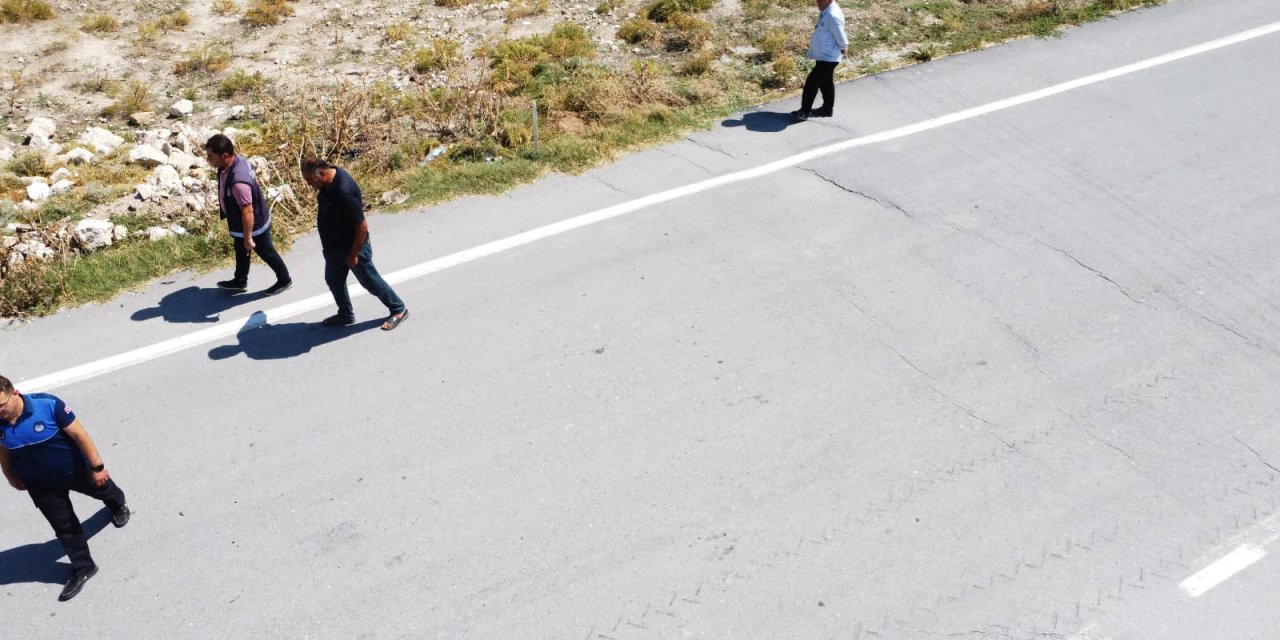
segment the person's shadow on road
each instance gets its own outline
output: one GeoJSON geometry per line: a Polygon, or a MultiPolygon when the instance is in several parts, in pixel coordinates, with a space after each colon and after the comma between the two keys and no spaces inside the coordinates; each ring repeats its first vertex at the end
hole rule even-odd
{"type": "MultiPolygon", "coordinates": [[[[24,583],[39,583],[64,584],[71,575],[71,564],[56,561],[65,554],[59,542],[54,539],[40,544],[27,544],[0,552],[0,585],[6,585],[24,583]]],[[[82,525],[86,539],[91,538],[104,529],[111,516],[110,509],[103,507],[82,525]]]]}
{"type": "Polygon", "coordinates": [[[215,323],[219,321],[218,314],[240,305],[256,301],[265,297],[261,292],[247,293],[236,295],[224,290],[202,288],[190,286],[168,294],[161,299],[157,306],[136,311],[130,318],[135,321],[142,321],[160,317],[171,323],[215,323]]]}
{"type": "Polygon", "coordinates": [[[302,355],[314,348],[380,326],[384,319],[379,318],[343,327],[326,327],[317,322],[305,323],[267,324],[265,314],[256,311],[237,334],[238,344],[217,346],[209,351],[208,355],[211,360],[222,360],[242,354],[256,360],[286,359],[302,355]]]}
{"type": "Polygon", "coordinates": [[[764,111],[745,112],[740,119],[725,119],[721,124],[725,127],[745,127],[748,131],[759,132],[780,132],[796,122],[789,113],[784,113],[764,111]]]}

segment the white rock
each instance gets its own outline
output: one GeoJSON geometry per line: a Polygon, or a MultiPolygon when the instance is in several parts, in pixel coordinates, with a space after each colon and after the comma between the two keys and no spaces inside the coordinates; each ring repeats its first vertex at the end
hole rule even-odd
{"type": "Polygon", "coordinates": [[[165,164],[168,158],[167,155],[157,148],[147,145],[143,145],[135,147],[129,151],[128,158],[128,163],[142,166],[148,168],[153,168],[165,164]]]}
{"type": "Polygon", "coordinates": [[[52,138],[56,131],[56,125],[52,119],[43,117],[38,117],[33,119],[25,131],[25,135],[33,137],[37,136],[47,140],[52,138]]]}
{"type": "Polygon", "coordinates": [[[75,184],[72,180],[66,179],[62,179],[55,182],[50,188],[53,194],[60,194],[68,192],[75,184]]]}
{"type": "Polygon", "coordinates": [[[46,150],[51,149],[55,146],[50,139],[46,137],[38,135],[31,135],[27,137],[25,142],[27,146],[33,149],[41,149],[46,150]]]}
{"type": "Polygon", "coordinates": [[[174,167],[180,171],[185,172],[192,168],[200,164],[200,159],[193,155],[184,151],[174,149],[168,155],[167,164],[174,167]]]}
{"type": "Polygon", "coordinates": [[[203,211],[204,207],[204,199],[199,196],[189,195],[184,198],[184,203],[188,210],[195,212],[203,211]]]}
{"type": "Polygon", "coordinates": [[[18,238],[15,236],[7,236],[0,236],[0,247],[8,249],[12,247],[18,243],[18,238]]]}
{"type": "Polygon", "coordinates": [[[229,117],[233,119],[238,118],[243,115],[246,109],[244,106],[239,105],[235,105],[230,108],[229,113],[229,117]]]}
{"type": "Polygon", "coordinates": [[[41,182],[33,182],[26,187],[26,191],[28,199],[33,202],[40,202],[48,199],[52,193],[52,189],[47,183],[41,182]]]}
{"type": "Polygon", "coordinates": [[[276,202],[280,200],[293,197],[294,193],[290,185],[286,184],[268,188],[265,194],[269,202],[276,202]]]}
{"type": "Polygon", "coordinates": [[[113,234],[113,240],[118,241],[128,238],[128,229],[124,225],[116,224],[113,229],[112,236],[113,234]]]}
{"type": "Polygon", "coordinates": [[[184,236],[188,234],[188,231],[182,226],[176,223],[169,225],[168,230],[174,234],[180,236],[184,236]]]}
{"type": "Polygon", "coordinates": [[[112,153],[125,142],[124,138],[113,133],[106,129],[98,127],[91,127],[81,134],[77,140],[80,144],[93,149],[100,153],[108,155],[112,153]]]}
{"type": "Polygon", "coordinates": [[[63,179],[70,178],[74,174],[68,169],[63,167],[54,171],[50,176],[49,181],[55,183],[63,179]]]}
{"type": "Polygon", "coordinates": [[[246,159],[255,175],[260,176],[266,175],[270,168],[269,160],[261,156],[253,156],[246,159]]]}
{"type": "Polygon", "coordinates": [[[166,164],[156,167],[147,179],[147,182],[162,189],[170,191],[176,190],[183,191],[181,176],[174,167],[166,164]]]}
{"type": "Polygon", "coordinates": [[[109,221],[90,218],[86,218],[77,223],[74,232],[74,237],[84,251],[94,251],[112,245],[115,239],[116,225],[109,221]]]}
{"type": "Polygon", "coordinates": [[[0,144],[0,162],[7,162],[14,157],[14,151],[12,147],[4,144],[0,144]]]}
{"type": "Polygon", "coordinates": [[[65,162],[72,164],[77,164],[90,162],[94,159],[94,154],[85,148],[78,147],[63,155],[62,158],[65,162]]]}
{"type": "Polygon", "coordinates": [[[158,241],[173,236],[174,232],[168,229],[157,227],[149,227],[146,231],[148,239],[152,241],[158,241]]]}
{"type": "Polygon", "coordinates": [[[169,112],[169,116],[175,118],[182,118],[191,115],[194,111],[194,105],[191,100],[183,99],[173,104],[170,108],[169,112]]]}
{"type": "Polygon", "coordinates": [[[154,198],[156,194],[156,190],[152,185],[144,183],[135,186],[133,197],[144,202],[154,198]]]}

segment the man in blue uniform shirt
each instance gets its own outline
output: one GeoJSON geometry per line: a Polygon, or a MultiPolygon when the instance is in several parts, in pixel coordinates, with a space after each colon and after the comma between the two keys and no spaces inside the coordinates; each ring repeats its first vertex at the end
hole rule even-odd
{"type": "Polygon", "coordinates": [[[57,397],[40,393],[23,395],[17,392],[9,379],[0,375],[0,468],[11,486],[20,491],[25,490],[49,522],[72,565],[72,575],[58,598],[64,602],[76,596],[89,578],[96,574],[98,568],[92,559],[81,523],[73,509],[68,491],[74,490],[104,502],[112,513],[112,525],[123,528],[131,514],[123,492],[110,477],[94,443],[69,407],[57,397]]]}

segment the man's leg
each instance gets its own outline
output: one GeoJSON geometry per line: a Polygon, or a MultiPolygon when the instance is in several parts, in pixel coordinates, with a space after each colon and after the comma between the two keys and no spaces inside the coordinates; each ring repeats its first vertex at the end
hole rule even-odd
{"type": "Polygon", "coordinates": [[[802,97],[800,111],[807,114],[811,110],[815,98],[818,92],[820,79],[819,74],[819,70],[822,63],[818,61],[808,74],[802,92],[802,97]]]}
{"type": "Polygon", "coordinates": [[[817,83],[823,100],[822,106],[817,110],[829,116],[833,110],[835,97],[834,78],[834,71],[837,65],[836,62],[819,61],[815,65],[813,72],[819,75],[817,83]]]}
{"type": "Polygon", "coordinates": [[[54,530],[57,539],[66,553],[71,563],[74,576],[82,575],[92,570],[95,566],[80,522],[74,511],[67,489],[42,489],[27,487],[32,500],[54,530]]]}
{"type": "Polygon", "coordinates": [[[406,309],[405,304],[379,274],[372,262],[372,250],[371,243],[366,242],[360,253],[360,258],[357,266],[351,269],[359,283],[386,306],[392,315],[398,315],[406,309]]]}
{"type": "Polygon", "coordinates": [[[126,525],[130,518],[130,512],[126,506],[125,494],[110,477],[102,487],[94,486],[88,478],[84,478],[73,485],[72,489],[80,493],[101,501],[108,507],[112,514],[112,524],[118,528],[126,525]]]}
{"type": "Polygon", "coordinates": [[[326,252],[324,256],[325,260],[325,280],[333,296],[338,309],[336,317],[349,320],[354,319],[354,313],[346,282],[350,269],[346,266],[343,256],[326,252]]]}
{"type": "Polygon", "coordinates": [[[254,238],[256,254],[274,271],[278,283],[291,283],[291,277],[283,260],[273,245],[271,229],[268,227],[266,231],[254,238]]]}
{"type": "Polygon", "coordinates": [[[244,291],[247,283],[247,277],[250,267],[250,258],[246,251],[243,238],[237,237],[233,237],[233,251],[235,259],[235,270],[231,280],[217,282],[217,287],[236,292],[244,291]]]}

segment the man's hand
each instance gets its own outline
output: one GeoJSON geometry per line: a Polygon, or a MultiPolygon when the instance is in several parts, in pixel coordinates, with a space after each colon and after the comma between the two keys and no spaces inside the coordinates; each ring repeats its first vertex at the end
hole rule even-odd
{"type": "Polygon", "coordinates": [[[95,487],[103,487],[107,482],[109,478],[109,474],[105,467],[104,467],[102,471],[91,471],[91,479],[95,487]]]}
{"type": "Polygon", "coordinates": [[[244,238],[244,245],[247,253],[252,252],[255,248],[255,244],[251,236],[247,235],[244,238]]]}
{"type": "Polygon", "coordinates": [[[9,483],[15,490],[22,491],[26,490],[25,484],[15,475],[6,475],[7,479],[9,483]]]}
{"type": "Polygon", "coordinates": [[[345,263],[349,268],[353,268],[358,265],[359,257],[359,253],[355,254],[350,254],[346,256],[345,263]]]}

